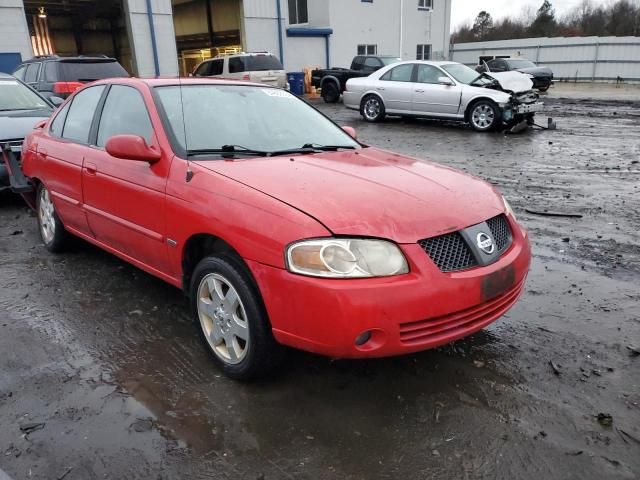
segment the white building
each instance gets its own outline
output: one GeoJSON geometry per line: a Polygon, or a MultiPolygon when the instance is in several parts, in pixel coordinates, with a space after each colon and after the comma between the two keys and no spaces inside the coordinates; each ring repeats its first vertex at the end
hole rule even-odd
{"type": "Polygon", "coordinates": [[[98,53],[114,56],[133,74],[144,76],[186,74],[200,61],[215,55],[240,51],[269,51],[281,58],[287,71],[298,71],[305,66],[349,66],[354,55],[362,53],[400,56],[404,59],[427,58],[447,58],[449,54],[449,26],[452,0],[64,0],[0,0],[0,71],[32,55],[52,52],[61,55],[93,54],[98,53]]]}

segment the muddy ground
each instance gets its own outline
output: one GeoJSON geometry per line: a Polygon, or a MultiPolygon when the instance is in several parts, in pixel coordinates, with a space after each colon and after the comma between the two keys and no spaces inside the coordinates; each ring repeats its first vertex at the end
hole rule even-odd
{"type": "Polygon", "coordinates": [[[510,200],[521,222],[529,228],[535,256],[524,296],[506,316],[481,333],[450,346],[405,357],[371,361],[334,361],[294,351],[275,378],[246,386],[220,376],[198,340],[178,290],[81,241],[67,255],[49,255],[38,241],[35,220],[20,201],[7,194],[0,199],[0,469],[15,479],[227,478],[268,479],[569,479],[638,478],[640,474],[640,356],[632,356],[630,345],[640,346],[640,103],[549,99],[546,112],[558,120],[558,131],[531,131],[516,136],[474,133],[462,125],[394,120],[371,126],[340,105],[318,107],[338,122],[356,127],[363,142],[461,168],[495,183],[510,200]],[[528,213],[524,210],[553,210],[581,214],[583,218],[553,218],[528,213]]]}

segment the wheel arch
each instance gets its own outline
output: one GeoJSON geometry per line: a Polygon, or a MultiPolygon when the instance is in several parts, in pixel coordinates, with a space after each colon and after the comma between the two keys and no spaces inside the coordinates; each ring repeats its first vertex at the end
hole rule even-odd
{"type": "Polygon", "coordinates": [[[469,121],[469,115],[473,106],[480,101],[488,101],[494,104],[498,110],[501,110],[499,104],[495,99],[488,96],[479,96],[475,97],[468,102],[464,114],[464,121],[467,122],[469,121]]]}
{"type": "Polygon", "coordinates": [[[334,83],[338,89],[339,93],[341,89],[341,84],[338,78],[332,75],[329,75],[322,78],[320,83],[320,87],[321,89],[329,82],[334,83]]]}
{"type": "Polygon", "coordinates": [[[197,233],[188,238],[183,247],[181,256],[182,276],[182,283],[183,291],[188,294],[190,286],[192,275],[199,262],[205,257],[213,255],[226,255],[235,259],[249,274],[253,280],[253,276],[239,253],[232,245],[220,237],[209,233],[197,233]]]}

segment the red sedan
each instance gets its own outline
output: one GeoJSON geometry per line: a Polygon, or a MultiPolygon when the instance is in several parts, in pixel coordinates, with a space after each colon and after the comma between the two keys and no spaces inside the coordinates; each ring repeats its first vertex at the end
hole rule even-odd
{"type": "Polygon", "coordinates": [[[73,94],[47,123],[32,132],[24,143],[23,170],[35,189],[31,202],[36,209],[42,241],[52,253],[62,250],[71,233],[186,291],[205,343],[228,376],[247,379],[266,372],[278,362],[285,345],[333,357],[350,358],[391,356],[435,347],[478,331],[504,314],[520,296],[530,263],[530,243],[504,198],[486,183],[456,170],[362,145],[348,126],[343,130],[313,108],[285,91],[261,85],[201,79],[111,79],[91,84],[73,94]]]}

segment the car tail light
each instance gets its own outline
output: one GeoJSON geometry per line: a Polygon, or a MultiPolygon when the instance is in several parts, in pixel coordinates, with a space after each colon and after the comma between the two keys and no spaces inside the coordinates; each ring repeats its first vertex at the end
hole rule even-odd
{"type": "Polygon", "coordinates": [[[70,94],[84,85],[80,82],[56,82],[53,86],[53,92],[57,94],[70,94]]]}
{"type": "Polygon", "coordinates": [[[251,79],[249,74],[245,74],[243,77],[243,80],[246,81],[250,81],[251,79]]]}

